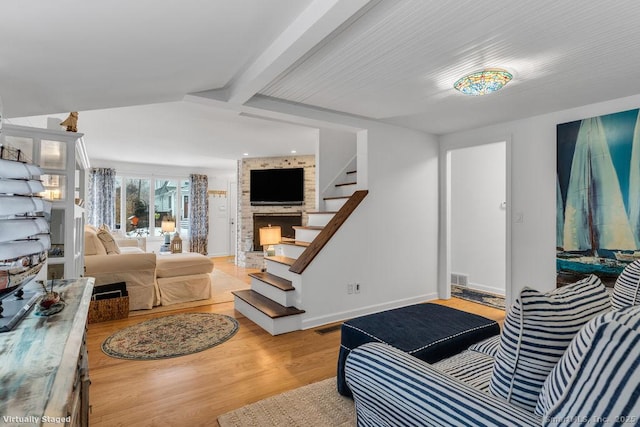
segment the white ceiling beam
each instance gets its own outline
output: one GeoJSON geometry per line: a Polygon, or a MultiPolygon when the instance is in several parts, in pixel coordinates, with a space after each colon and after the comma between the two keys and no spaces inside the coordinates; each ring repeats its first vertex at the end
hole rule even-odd
{"type": "Polygon", "coordinates": [[[241,114],[248,114],[276,121],[292,123],[305,126],[332,129],[353,132],[368,128],[373,125],[380,122],[371,119],[348,115],[344,113],[321,109],[311,106],[297,103],[293,103],[279,99],[257,95],[245,104],[241,106],[241,114]]]}
{"type": "Polygon", "coordinates": [[[280,35],[258,58],[236,78],[228,88],[228,102],[234,104],[243,104],[330,34],[370,2],[372,0],[314,0],[280,35]]]}
{"type": "Polygon", "coordinates": [[[373,122],[369,119],[356,117],[342,113],[334,112],[300,104],[294,104],[289,102],[260,95],[255,96],[245,104],[232,104],[220,99],[221,91],[206,91],[186,95],[182,101],[194,103],[233,112],[250,117],[314,128],[327,128],[344,131],[355,132],[365,128],[373,122]]]}

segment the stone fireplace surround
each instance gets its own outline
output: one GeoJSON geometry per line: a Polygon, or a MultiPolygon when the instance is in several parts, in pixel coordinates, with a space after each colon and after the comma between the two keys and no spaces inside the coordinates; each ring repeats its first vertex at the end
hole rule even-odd
{"type": "MultiPolygon", "coordinates": [[[[248,268],[262,268],[264,264],[263,253],[253,236],[257,229],[254,224],[254,216],[266,216],[270,217],[287,216],[299,217],[301,226],[307,224],[307,211],[316,210],[315,169],[315,156],[311,155],[304,156],[294,156],[263,158],[249,158],[240,160],[238,167],[238,220],[236,261],[237,265],[248,268]],[[302,206],[251,206],[250,199],[250,169],[296,168],[304,167],[304,202],[302,206]]],[[[273,221],[271,225],[280,225],[273,221]]]]}

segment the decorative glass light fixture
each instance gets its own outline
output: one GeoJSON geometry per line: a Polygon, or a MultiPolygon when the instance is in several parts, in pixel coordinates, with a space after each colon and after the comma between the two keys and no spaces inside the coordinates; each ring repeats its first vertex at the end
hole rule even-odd
{"type": "Polygon", "coordinates": [[[507,84],[513,77],[511,73],[503,69],[495,68],[487,69],[469,74],[461,78],[454,83],[454,88],[466,95],[485,95],[499,90],[507,84]]]}

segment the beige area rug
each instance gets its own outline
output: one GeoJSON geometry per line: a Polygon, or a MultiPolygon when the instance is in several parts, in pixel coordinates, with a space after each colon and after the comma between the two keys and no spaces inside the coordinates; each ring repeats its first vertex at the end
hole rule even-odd
{"type": "Polygon", "coordinates": [[[145,310],[137,310],[129,312],[129,317],[176,310],[185,308],[189,308],[225,302],[232,302],[234,298],[231,292],[236,290],[249,289],[250,285],[228,274],[214,268],[211,274],[212,278],[212,297],[209,299],[182,303],[165,306],[160,306],[145,310]]]}
{"type": "Polygon", "coordinates": [[[102,344],[102,351],[109,356],[117,358],[132,360],[150,360],[172,358],[199,352],[223,343],[235,335],[239,327],[237,320],[229,316],[213,313],[182,313],[150,319],[120,330],[108,337],[102,344]]]}
{"type": "Polygon", "coordinates": [[[336,388],[336,378],[334,377],[271,397],[246,406],[218,417],[220,427],[278,426],[285,427],[350,427],[356,425],[356,420],[354,404],[352,399],[340,395],[336,388]]]}

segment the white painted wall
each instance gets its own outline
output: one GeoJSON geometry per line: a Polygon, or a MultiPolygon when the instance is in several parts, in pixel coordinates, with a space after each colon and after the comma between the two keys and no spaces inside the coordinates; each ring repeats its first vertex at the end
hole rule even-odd
{"type": "Polygon", "coordinates": [[[319,143],[317,147],[316,158],[316,171],[317,189],[316,196],[319,199],[315,206],[321,206],[319,202],[328,190],[332,189],[332,185],[337,178],[340,178],[345,168],[356,155],[356,133],[324,128],[319,129],[319,143]]]}
{"type": "Polygon", "coordinates": [[[462,149],[452,150],[450,159],[451,223],[451,269],[453,274],[463,274],[468,276],[468,287],[503,294],[505,290],[506,246],[506,205],[502,205],[506,200],[506,142],[498,142],[462,149]]]}
{"type": "Polygon", "coordinates": [[[358,141],[359,156],[361,151],[367,164],[369,194],[353,214],[303,273],[301,294],[304,309],[303,328],[308,328],[334,321],[436,298],[437,286],[437,236],[438,210],[437,206],[438,148],[436,138],[420,132],[379,124],[371,124],[366,133],[366,142],[358,141]],[[347,283],[360,283],[361,293],[347,294],[347,283]]]}
{"type": "MultiPolygon", "coordinates": [[[[511,185],[510,189],[511,207],[511,216],[509,220],[511,224],[511,276],[507,278],[507,295],[512,303],[519,291],[525,286],[545,291],[556,287],[555,252],[556,190],[556,125],[585,118],[637,108],[640,103],[640,94],[609,101],[551,113],[511,122],[440,136],[442,150],[474,145],[480,141],[491,142],[505,140],[511,143],[511,185]],[[521,214],[522,222],[514,222],[521,214]]],[[[440,233],[444,232],[446,225],[442,223],[440,233]]],[[[444,281],[444,277],[440,277],[440,282],[444,281]]]]}

